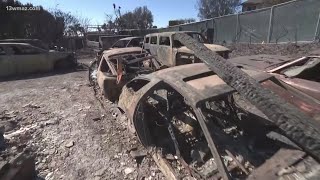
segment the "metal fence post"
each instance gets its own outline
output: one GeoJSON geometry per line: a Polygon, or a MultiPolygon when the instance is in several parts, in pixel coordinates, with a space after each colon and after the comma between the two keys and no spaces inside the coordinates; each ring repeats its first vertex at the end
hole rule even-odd
{"type": "Polygon", "coordinates": [[[271,9],[269,21],[268,35],[267,39],[267,43],[270,43],[272,34],[273,24],[274,9],[274,6],[272,6],[271,9]]]}
{"type": "Polygon", "coordinates": [[[237,17],[236,30],[235,38],[235,42],[238,42],[238,38],[239,38],[238,34],[239,30],[239,13],[237,13],[237,17]]]}
{"type": "Polygon", "coordinates": [[[319,14],[318,19],[315,32],[314,41],[319,40],[319,37],[320,33],[318,33],[320,24],[320,11],[319,14]]]}
{"type": "Polygon", "coordinates": [[[215,27],[215,23],[214,18],[211,19],[213,31],[213,40],[211,41],[216,42],[216,34],[215,36],[217,29],[215,27]]]}

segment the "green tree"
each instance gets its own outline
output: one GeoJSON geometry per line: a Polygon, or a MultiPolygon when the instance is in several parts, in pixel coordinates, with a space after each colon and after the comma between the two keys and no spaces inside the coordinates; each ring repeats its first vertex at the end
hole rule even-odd
{"type": "Polygon", "coordinates": [[[137,25],[138,29],[145,29],[152,28],[153,21],[153,17],[152,12],[146,7],[148,6],[144,6],[142,7],[138,7],[134,9],[133,14],[134,18],[136,18],[137,25]]]}
{"type": "Polygon", "coordinates": [[[39,39],[45,42],[50,43],[55,43],[61,40],[64,35],[68,35],[68,33],[72,35],[84,35],[87,29],[85,25],[89,23],[89,19],[74,16],[70,13],[66,13],[56,9],[56,10],[50,12],[41,7],[41,5],[39,10],[29,11],[9,11],[6,9],[8,6],[17,7],[33,7],[32,3],[23,4],[18,1],[12,0],[0,1],[0,2],[0,22],[1,26],[0,31],[0,39],[13,38],[26,38],[39,39]]]}
{"type": "Polygon", "coordinates": [[[240,6],[241,0],[198,0],[197,3],[198,13],[198,17],[201,19],[207,19],[225,15],[231,14],[235,13],[238,7],[240,6]]]}
{"type": "Polygon", "coordinates": [[[154,27],[152,26],[153,22],[153,17],[152,12],[146,7],[148,6],[144,6],[142,7],[138,7],[133,10],[134,11],[129,11],[121,15],[120,10],[115,12],[118,12],[118,14],[117,18],[113,21],[108,20],[108,24],[113,25],[118,29],[148,29],[154,27]]]}
{"type": "Polygon", "coordinates": [[[52,14],[40,7],[40,10],[32,11],[10,11],[6,10],[6,6],[19,7],[23,6],[26,7],[33,7],[33,5],[29,3],[24,5],[18,1],[10,0],[5,1],[0,1],[0,21],[1,25],[0,32],[0,38],[35,38],[40,39],[46,42],[51,42],[55,40],[59,34],[59,29],[56,29],[56,20],[52,14]]]}

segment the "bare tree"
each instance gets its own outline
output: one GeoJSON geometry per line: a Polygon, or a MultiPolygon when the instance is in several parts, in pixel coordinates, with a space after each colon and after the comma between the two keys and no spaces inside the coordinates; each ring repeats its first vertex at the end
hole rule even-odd
{"type": "MultiPolygon", "coordinates": [[[[114,21],[113,22],[115,29],[120,30],[122,26],[123,22],[122,24],[121,17],[121,8],[119,5],[117,8],[116,4],[113,4],[114,12],[114,13],[116,17],[114,21]]],[[[108,23],[110,23],[109,21],[108,23]]]]}
{"type": "Polygon", "coordinates": [[[62,21],[62,23],[64,30],[64,35],[69,36],[83,36],[87,33],[89,24],[91,20],[88,18],[80,16],[76,16],[72,14],[69,12],[64,12],[56,8],[51,12],[57,20],[62,21]]]}
{"type": "Polygon", "coordinates": [[[86,17],[79,16],[78,19],[80,26],[83,27],[83,32],[81,33],[85,36],[87,34],[88,30],[88,26],[90,25],[91,21],[92,20],[86,17]]]}
{"type": "Polygon", "coordinates": [[[284,26],[281,26],[281,30],[280,28],[278,28],[278,32],[274,33],[273,34],[273,35],[275,39],[277,45],[279,41],[282,37],[283,38],[286,37],[289,33],[288,29],[284,26]]]}
{"type": "Polygon", "coordinates": [[[241,0],[198,0],[197,3],[198,13],[198,17],[201,19],[207,19],[211,18],[235,13],[238,7],[240,6],[241,0]]]}
{"type": "Polygon", "coordinates": [[[113,29],[115,29],[115,26],[113,16],[110,14],[105,14],[106,19],[105,22],[101,28],[105,31],[109,30],[110,31],[113,29]]]}

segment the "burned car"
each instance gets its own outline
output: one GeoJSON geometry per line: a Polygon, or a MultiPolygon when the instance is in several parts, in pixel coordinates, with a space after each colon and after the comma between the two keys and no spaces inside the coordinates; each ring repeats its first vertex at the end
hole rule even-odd
{"type": "Polygon", "coordinates": [[[143,38],[141,37],[125,37],[120,39],[113,44],[112,44],[110,48],[106,49],[103,48],[97,52],[97,57],[99,61],[101,58],[102,53],[106,50],[111,50],[117,48],[135,47],[142,47],[143,42],[143,38]]]}
{"type": "Polygon", "coordinates": [[[152,72],[161,67],[161,64],[152,56],[139,47],[129,47],[127,48],[123,48],[108,50],[103,52],[97,71],[97,82],[100,88],[103,95],[108,99],[112,101],[117,101],[122,88],[127,82],[135,77],[140,74],[144,74],[152,72]]]}
{"type": "MultiPolygon", "coordinates": [[[[126,114],[141,143],[147,148],[155,147],[160,148],[163,156],[175,155],[179,158],[167,158],[171,166],[179,167],[174,169],[180,169],[179,173],[184,172],[198,179],[206,179],[210,178],[217,179],[222,176],[226,179],[238,178],[263,179],[291,178],[296,176],[305,177],[319,177],[319,164],[285,136],[283,132],[268,119],[265,115],[228,85],[203,63],[198,63],[169,68],[135,78],[124,86],[118,102],[119,106],[126,114]],[[305,171],[301,172],[296,170],[284,173],[289,166],[294,169],[304,166],[306,162],[310,163],[305,171]]],[[[274,77],[267,73],[251,70],[242,70],[266,88],[272,87],[280,91],[273,91],[282,97],[282,91],[295,97],[291,92],[274,77]]],[[[309,103],[308,99],[301,98],[305,103],[309,103]]]]}
{"type": "MultiPolygon", "coordinates": [[[[177,46],[173,46],[173,42],[178,43],[180,42],[172,38],[176,32],[168,32],[166,33],[157,33],[146,35],[143,49],[136,47],[126,47],[133,41],[139,40],[139,37],[129,37],[121,39],[113,45],[113,48],[106,50],[97,58],[96,62],[99,66],[97,72],[97,81],[103,95],[108,99],[112,101],[117,101],[122,89],[123,85],[135,77],[139,74],[147,74],[160,69],[178,65],[202,62],[194,56],[192,51],[187,48],[180,43],[179,48],[177,46]],[[132,67],[133,64],[125,64],[129,60],[136,63],[135,57],[139,62],[136,67],[132,67]],[[124,74],[119,74],[119,68],[122,71],[125,65],[128,69],[124,71],[126,77],[122,77],[124,74]],[[156,39],[156,44],[152,43],[155,37],[156,39]],[[144,65],[153,66],[150,72],[150,67],[144,65]],[[165,39],[167,44],[162,44],[165,39]],[[143,71],[138,69],[144,67],[143,71]],[[118,81],[120,77],[123,81],[118,81]],[[179,56],[179,60],[175,58],[179,56]],[[124,46],[127,48],[120,48],[124,46]],[[124,58],[124,61],[120,60],[124,58]],[[149,68],[146,72],[146,68],[149,68]],[[149,42],[149,37],[151,38],[149,42]]],[[[226,58],[230,50],[222,46],[209,44],[204,45],[217,52],[226,58]]],[[[190,36],[195,37],[200,42],[206,42],[204,38],[200,33],[192,32],[185,32],[190,36]]]]}
{"type": "Polygon", "coordinates": [[[185,46],[181,44],[178,40],[174,39],[174,35],[178,33],[185,33],[197,40],[199,43],[203,43],[209,49],[216,52],[224,58],[228,58],[230,51],[229,49],[220,45],[212,44],[208,44],[207,41],[203,35],[197,32],[189,31],[181,31],[177,32],[172,32],[154,33],[146,35],[144,39],[144,47],[142,47],[153,55],[157,55],[160,62],[169,67],[186,64],[201,62],[200,59],[195,56],[193,51],[189,49],[185,46]]]}
{"type": "Polygon", "coordinates": [[[119,40],[112,45],[110,49],[117,48],[134,47],[142,47],[143,39],[142,37],[126,37],[128,38],[123,38],[119,40]]]}
{"type": "MultiPolygon", "coordinates": [[[[288,89],[292,92],[300,93],[308,95],[307,99],[312,102],[320,102],[320,56],[308,56],[296,59],[289,58],[289,57],[273,55],[255,55],[253,56],[248,56],[240,57],[229,59],[233,64],[240,68],[247,69],[258,70],[266,72],[271,74],[277,78],[280,82],[288,85],[288,89]]],[[[320,116],[316,116],[320,109],[319,103],[314,103],[310,105],[300,102],[301,98],[298,94],[297,97],[293,98],[287,95],[286,99],[291,102],[299,106],[304,109],[316,119],[320,121],[320,116]]]]}
{"type": "Polygon", "coordinates": [[[17,75],[30,73],[41,72],[47,72],[55,69],[59,69],[70,68],[76,66],[77,62],[76,58],[74,53],[62,52],[51,51],[34,46],[28,43],[0,43],[0,77],[4,77],[13,75],[17,75]]]}
{"type": "Polygon", "coordinates": [[[312,106],[319,102],[311,101],[307,94],[291,90],[288,84],[282,83],[272,75],[261,71],[240,69],[188,35],[183,33],[175,34],[175,38],[192,50],[205,64],[201,63],[178,66],[162,70],[146,75],[135,78],[124,86],[117,105],[128,115],[130,129],[134,130],[142,144],[148,149],[158,151],[158,157],[164,156],[171,165],[177,168],[165,167],[162,159],[162,165],[158,165],[167,178],[176,179],[188,176],[198,179],[245,179],[271,179],[314,178],[319,177],[320,146],[320,124],[312,118],[318,116],[320,111],[313,111],[318,115],[312,116],[306,108],[285,99],[289,97],[307,105],[312,106]],[[304,171],[297,170],[304,166],[304,171]]]}

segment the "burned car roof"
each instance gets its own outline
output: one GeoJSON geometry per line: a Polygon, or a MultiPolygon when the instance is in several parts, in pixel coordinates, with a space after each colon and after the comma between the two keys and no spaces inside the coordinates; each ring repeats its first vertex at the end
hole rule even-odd
{"type": "Polygon", "coordinates": [[[141,52],[143,51],[143,49],[139,47],[125,47],[127,48],[122,48],[107,50],[106,49],[103,53],[104,56],[108,57],[116,55],[127,54],[125,53],[141,52]]]}
{"type": "MultiPolygon", "coordinates": [[[[189,94],[192,99],[192,101],[196,103],[200,101],[234,91],[234,89],[228,85],[222,80],[203,63],[198,63],[192,64],[178,66],[162,70],[140,77],[149,79],[154,82],[164,81],[165,83],[169,84],[176,89],[184,92],[189,94]]],[[[258,81],[263,81],[268,79],[272,77],[266,73],[252,70],[242,70],[254,78],[258,81]]]]}
{"type": "Polygon", "coordinates": [[[267,70],[281,65],[293,59],[285,56],[274,55],[260,54],[258,55],[246,56],[242,56],[234,58],[229,59],[227,60],[231,62],[235,65],[242,68],[248,69],[267,70]]]}
{"type": "MultiPolygon", "coordinates": [[[[230,52],[231,50],[228,48],[221,45],[215,44],[204,44],[206,47],[213,51],[218,52],[226,51],[230,52]]],[[[191,53],[193,54],[194,52],[186,47],[187,46],[181,46],[183,47],[179,47],[178,50],[180,52],[191,53]]]]}
{"type": "Polygon", "coordinates": [[[143,39],[143,37],[128,37],[120,39],[121,40],[126,40],[139,39],[143,39]]]}
{"type": "Polygon", "coordinates": [[[256,55],[252,56],[246,56],[234,58],[228,60],[238,67],[246,69],[250,69],[254,70],[263,71],[269,73],[273,75],[278,79],[284,82],[318,100],[320,100],[320,83],[319,85],[320,79],[319,75],[320,69],[320,56],[307,56],[296,59],[291,58],[283,56],[271,55],[256,55]]]}
{"type": "Polygon", "coordinates": [[[147,36],[158,35],[158,34],[165,35],[171,35],[179,33],[196,33],[201,34],[195,31],[172,31],[170,32],[166,32],[152,33],[147,35],[147,36]]]}

